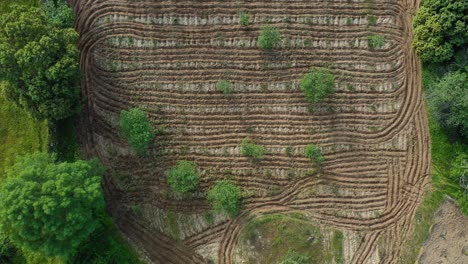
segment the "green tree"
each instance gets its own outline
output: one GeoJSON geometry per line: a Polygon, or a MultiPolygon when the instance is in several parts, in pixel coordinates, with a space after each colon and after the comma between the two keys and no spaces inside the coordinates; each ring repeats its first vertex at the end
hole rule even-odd
{"type": "Polygon", "coordinates": [[[217,83],[217,89],[224,94],[228,94],[232,93],[232,90],[231,83],[226,80],[222,80],[217,83]]]}
{"type": "Polygon", "coordinates": [[[241,192],[239,188],[232,182],[228,180],[217,180],[214,185],[208,192],[207,198],[210,203],[215,211],[221,213],[226,213],[232,217],[236,216],[239,212],[240,208],[240,202],[241,192]]]}
{"type": "Polygon", "coordinates": [[[312,104],[317,103],[324,99],[325,97],[334,92],[335,84],[335,77],[332,71],[328,69],[324,68],[312,68],[300,81],[299,85],[305,96],[308,102],[312,104]]]}
{"type": "Polygon", "coordinates": [[[316,145],[312,144],[310,144],[306,146],[304,152],[305,156],[313,162],[318,166],[321,166],[325,159],[322,153],[321,148],[316,145]]]}
{"type": "MultiPolygon", "coordinates": [[[[79,84],[80,79],[79,64],[79,52],[77,48],[78,34],[74,29],[65,27],[67,25],[66,18],[62,17],[49,18],[44,10],[39,8],[14,5],[10,12],[0,17],[0,80],[8,81],[6,95],[15,102],[26,109],[34,116],[41,119],[46,118],[57,120],[72,116],[80,110],[79,84]]],[[[51,9],[49,13],[71,12],[70,9],[51,9]]]]}
{"type": "Polygon", "coordinates": [[[249,13],[241,12],[239,16],[240,20],[240,24],[243,26],[249,26],[250,22],[250,15],[248,14],[249,13]]]}
{"type": "Polygon", "coordinates": [[[188,193],[197,190],[200,180],[198,169],[196,163],[185,160],[183,160],[178,162],[176,166],[172,168],[167,171],[167,180],[172,190],[177,193],[188,193]]]}
{"type": "Polygon", "coordinates": [[[307,264],[311,263],[311,257],[304,255],[301,254],[293,250],[289,250],[287,254],[281,261],[279,264],[307,264]]]}
{"type": "Polygon", "coordinates": [[[263,25],[261,29],[260,34],[257,41],[260,48],[265,49],[272,49],[278,47],[281,41],[281,35],[278,29],[270,25],[263,25]]]}
{"type": "Polygon", "coordinates": [[[375,49],[383,47],[385,43],[385,39],[383,36],[379,35],[372,35],[368,36],[368,47],[371,49],[375,49]]]}
{"type": "Polygon", "coordinates": [[[247,138],[241,142],[240,148],[241,154],[241,155],[254,159],[261,159],[267,152],[265,147],[255,144],[251,139],[247,138]]]}
{"type": "Polygon", "coordinates": [[[468,139],[468,73],[460,71],[456,72],[449,72],[437,83],[427,92],[432,114],[436,120],[446,128],[468,139]]]}
{"type": "Polygon", "coordinates": [[[417,12],[413,22],[414,32],[414,39],[412,44],[416,53],[423,61],[436,63],[451,60],[457,49],[464,47],[468,42],[468,10],[468,2],[457,0],[425,0],[417,12]]]}
{"type": "Polygon", "coordinates": [[[0,229],[13,243],[24,251],[33,252],[49,257],[56,257],[67,258],[74,254],[79,245],[100,225],[96,215],[104,213],[104,200],[101,185],[101,177],[103,169],[96,160],[90,161],[78,161],[71,163],[54,163],[54,156],[44,153],[38,153],[17,158],[17,162],[7,171],[7,178],[0,187],[0,229]]]}
{"type": "Polygon", "coordinates": [[[146,115],[142,109],[136,108],[132,108],[127,111],[123,110],[120,114],[119,126],[123,136],[127,139],[131,147],[139,154],[143,154],[148,148],[150,143],[154,136],[154,130],[146,115]]]}

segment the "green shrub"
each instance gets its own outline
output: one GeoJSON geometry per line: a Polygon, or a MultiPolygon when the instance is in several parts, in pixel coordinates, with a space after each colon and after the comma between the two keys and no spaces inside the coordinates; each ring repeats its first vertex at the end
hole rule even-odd
{"type": "Polygon", "coordinates": [[[97,215],[104,213],[104,199],[101,187],[101,177],[104,171],[97,161],[76,161],[72,163],[55,163],[55,158],[45,153],[38,153],[17,158],[16,162],[7,172],[7,177],[0,187],[0,229],[10,240],[24,252],[33,252],[41,256],[67,258],[73,255],[80,244],[87,239],[90,235],[100,224],[97,215]]]}
{"type": "Polygon", "coordinates": [[[255,159],[259,159],[263,157],[266,153],[267,152],[265,147],[258,145],[255,144],[251,139],[247,138],[241,142],[241,147],[240,145],[241,150],[241,154],[244,156],[255,159]]]}
{"type": "Polygon", "coordinates": [[[317,103],[324,99],[328,95],[334,93],[335,83],[335,77],[331,70],[324,68],[312,68],[302,79],[300,82],[300,87],[309,103],[317,103]]]}
{"type": "Polygon", "coordinates": [[[275,28],[269,25],[265,25],[263,26],[262,26],[260,34],[257,41],[260,48],[265,49],[271,49],[279,47],[281,40],[281,35],[278,29],[275,28]]]}
{"type": "Polygon", "coordinates": [[[145,113],[141,109],[137,108],[133,108],[127,111],[123,110],[120,115],[119,126],[122,134],[128,141],[128,142],[132,147],[138,154],[143,154],[147,149],[150,143],[154,136],[154,130],[147,117],[145,113]]]}
{"type": "Polygon", "coordinates": [[[178,162],[176,166],[172,168],[167,171],[167,179],[168,183],[173,191],[177,193],[187,193],[195,191],[198,188],[200,179],[198,170],[197,165],[193,162],[183,160],[178,162]]]}
{"type": "Polygon", "coordinates": [[[305,151],[304,152],[305,156],[317,165],[320,166],[325,160],[325,159],[322,153],[321,148],[313,144],[310,144],[305,147],[305,151]]]}
{"type": "Polygon", "coordinates": [[[368,24],[372,26],[375,26],[377,21],[377,17],[373,15],[368,15],[367,18],[368,24]]]}
{"type": "Polygon", "coordinates": [[[385,39],[383,36],[379,35],[371,35],[369,36],[368,37],[368,47],[371,49],[376,49],[381,48],[383,47],[385,43],[385,39]]]}
{"type": "Polygon", "coordinates": [[[243,26],[249,26],[250,22],[250,15],[248,13],[242,12],[240,14],[240,24],[243,26]]]}
{"type": "Polygon", "coordinates": [[[228,180],[217,180],[214,185],[208,192],[207,198],[210,203],[215,211],[219,213],[226,213],[232,217],[236,216],[239,212],[240,208],[240,202],[241,192],[239,188],[235,184],[228,180]]]}
{"type": "Polygon", "coordinates": [[[231,83],[226,80],[222,80],[217,83],[217,89],[224,94],[228,94],[232,93],[232,90],[231,83]]]}
{"type": "Polygon", "coordinates": [[[281,260],[280,264],[307,264],[311,263],[311,257],[304,255],[292,250],[289,250],[286,256],[281,260]]]}

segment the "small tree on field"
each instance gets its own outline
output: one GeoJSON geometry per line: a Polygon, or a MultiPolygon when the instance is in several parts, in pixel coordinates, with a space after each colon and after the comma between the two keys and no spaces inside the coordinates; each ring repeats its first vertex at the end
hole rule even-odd
{"type": "Polygon", "coordinates": [[[99,226],[98,216],[104,213],[104,200],[101,185],[101,177],[104,169],[95,161],[78,161],[71,163],[55,163],[54,157],[44,153],[37,153],[18,158],[16,163],[7,172],[7,177],[0,187],[0,229],[13,243],[24,251],[37,253],[49,257],[58,257],[65,259],[73,255],[80,244],[87,239],[92,232],[99,226]]]}
{"type": "Polygon", "coordinates": [[[260,159],[265,155],[267,151],[266,151],[265,147],[258,145],[255,144],[251,139],[247,138],[241,142],[241,154],[244,156],[249,157],[253,159],[260,159]]]}
{"type": "Polygon", "coordinates": [[[304,153],[306,157],[316,164],[317,166],[321,166],[325,159],[320,148],[320,147],[317,146],[313,144],[306,145],[304,153]]]}
{"type": "Polygon", "coordinates": [[[224,94],[228,94],[232,93],[232,90],[231,83],[226,80],[222,80],[217,83],[217,89],[224,94]]]}
{"type": "Polygon", "coordinates": [[[383,47],[385,43],[385,39],[383,36],[377,35],[370,35],[372,36],[368,36],[368,45],[370,49],[375,49],[383,47]]]}
{"type": "Polygon", "coordinates": [[[335,83],[335,77],[331,70],[324,68],[312,68],[303,78],[300,82],[300,87],[309,103],[315,104],[319,102],[328,95],[334,93],[335,83]]]}
{"type": "Polygon", "coordinates": [[[226,213],[232,217],[236,216],[239,212],[240,208],[240,202],[241,192],[239,188],[235,184],[228,180],[218,180],[212,188],[208,192],[207,198],[210,203],[215,211],[221,213],[226,213]]]}
{"type": "Polygon", "coordinates": [[[270,25],[265,25],[263,26],[262,26],[260,34],[257,41],[260,48],[265,49],[272,49],[278,47],[281,41],[281,35],[278,29],[275,28],[270,25]]]}
{"type": "Polygon", "coordinates": [[[154,130],[145,113],[141,109],[137,108],[133,108],[129,110],[121,112],[120,117],[119,125],[123,136],[127,139],[129,143],[135,151],[139,154],[143,154],[147,149],[150,143],[154,136],[154,130]]]}
{"type": "Polygon", "coordinates": [[[243,26],[249,26],[250,22],[250,15],[248,13],[242,12],[240,14],[240,24],[243,26]]]}
{"type": "Polygon", "coordinates": [[[187,193],[195,191],[198,188],[200,179],[198,170],[197,165],[193,162],[183,160],[178,162],[176,166],[172,168],[167,171],[167,180],[172,190],[177,193],[187,193]]]}

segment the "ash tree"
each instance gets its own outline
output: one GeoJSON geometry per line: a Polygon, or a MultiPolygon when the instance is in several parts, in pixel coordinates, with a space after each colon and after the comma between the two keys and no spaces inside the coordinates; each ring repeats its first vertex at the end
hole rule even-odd
{"type": "Polygon", "coordinates": [[[78,247],[99,225],[98,215],[104,214],[104,200],[101,185],[101,176],[103,172],[103,167],[99,165],[97,161],[76,161],[72,163],[56,163],[54,156],[44,153],[38,153],[16,158],[17,162],[7,171],[7,177],[0,187],[0,232],[6,234],[13,244],[24,251],[31,252],[45,256],[66,259],[73,255],[78,247]]]}
{"type": "Polygon", "coordinates": [[[332,71],[328,69],[324,68],[312,68],[300,81],[299,85],[305,96],[307,101],[312,104],[317,103],[321,101],[327,96],[334,92],[335,84],[335,77],[332,71]]]}
{"type": "Polygon", "coordinates": [[[79,65],[79,52],[77,48],[78,34],[71,26],[73,15],[71,10],[62,3],[56,5],[48,4],[44,9],[17,5],[12,6],[11,11],[0,18],[0,80],[7,81],[6,96],[27,110],[36,118],[58,120],[69,117],[77,113],[80,108],[79,85],[80,78],[79,65]]]}
{"type": "Polygon", "coordinates": [[[221,213],[225,213],[232,217],[236,216],[240,210],[240,203],[241,193],[240,188],[235,185],[232,181],[228,180],[219,180],[215,182],[213,187],[208,191],[207,198],[210,203],[215,211],[221,213]]]}
{"type": "Polygon", "coordinates": [[[177,193],[189,193],[197,190],[200,180],[198,169],[196,163],[185,160],[183,160],[178,162],[176,166],[172,168],[167,171],[167,180],[172,190],[177,193]]]}
{"type": "Polygon", "coordinates": [[[132,108],[128,110],[123,110],[120,114],[119,126],[122,134],[127,140],[131,147],[139,154],[143,154],[147,149],[151,141],[154,137],[155,133],[153,128],[149,120],[144,111],[139,108],[132,108]]]}

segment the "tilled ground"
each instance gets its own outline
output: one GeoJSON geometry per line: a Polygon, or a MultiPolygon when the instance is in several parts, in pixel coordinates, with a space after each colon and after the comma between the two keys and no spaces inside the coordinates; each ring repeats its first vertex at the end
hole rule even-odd
{"type": "Polygon", "coordinates": [[[411,50],[411,21],[419,1],[402,0],[346,1],[232,1],[72,0],[80,33],[81,63],[84,76],[82,90],[87,99],[83,127],[83,143],[88,153],[98,155],[110,169],[105,185],[110,210],[123,232],[155,263],[204,263],[208,257],[220,263],[231,263],[240,232],[248,221],[263,214],[301,212],[320,224],[342,230],[344,234],[344,258],[346,263],[396,263],[403,240],[412,228],[411,221],[429,180],[430,156],[428,128],[421,86],[420,65],[411,50]],[[216,179],[229,178],[242,188],[244,195],[242,212],[234,219],[209,214],[209,206],[201,193],[189,198],[175,197],[168,192],[164,171],[182,159],[196,161],[202,171],[201,191],[207,190],[216,179]],[[138,106],[146,111],[155,127],[164,127],[164,133],[159,134],[146,157],[137,158],[119,135],[117,127],[120,110],[138,106]],[[311,112],[297,83],[311,67],[328,67],[335,73],[337,82],[336,93],[311,112]],[[258,49],[256,39],[263,24],[270,24],[279,29],[283,39],[281,48],[270,51],[258,49]],[[239,144],[246,136],[267,148],[269,153],[259,162],[253,163],[240,155],[239,144]],[[304,147],[311,143],[321,146],[326,158],[321,173],[311,173],[311,164],[303,155],[304,147]],[[233,93],[227,96],[217,91],[216,85],[222,79],[233,84],[233,93]],[[386,38],[383,47],[373,49],[368,46],[368,38],[373,34],[386,38]],[[251,21],[248,27],[239,24],[239,12],[249,12],[251,21]]]}

